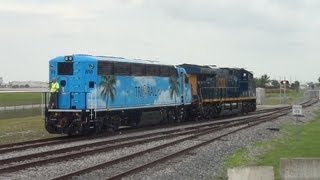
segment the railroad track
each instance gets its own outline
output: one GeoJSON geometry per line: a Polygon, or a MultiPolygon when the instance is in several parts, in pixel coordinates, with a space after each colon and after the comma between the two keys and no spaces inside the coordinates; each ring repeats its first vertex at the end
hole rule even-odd
{"type": "MultiPolygon", "coordinates": [[[[109,168],[113,165],[123,163],[129,160],[139,157],[148,153],[151,153],[180,143],[184,141],[197,138],[201,136],[207,135],[215,131],[224,130],[228,128],[237,127],[237,128],[212,138],[205,141],[181,150],[165,156],[137,166],[135,166],[115,175],[107,175],[102,177],[107,177],[107,179],[119,179],[144,170],[151,167],[182,155],[193,150],[206,145],[234,133],[260,124],[269,121],[276,119],[289,113],[290,107],[285,107],[275,111],[272,115],[266,116],[261,116],[254,120],[254,118],[248,118],[247,120],[229,124],[225,124],[219,127],[213,128],[215,129],[205,130],[191,136],[168,143],[155,147],[126,156],[94,166],[77,171],[64,175],[54,178],[55,180],[69,179],[76,176],[80,176],[91,172],[96,170],[109,168]]],[[[301,104],[305,107],[310,106],[318,101],[309,101],[301,104]]]]}
{"type": "MultiPolygon", "coordinates": [[[[79,137],[81,136],[72,137],[66,136],[58,137],[43,139],[27,141],[14,143],[0,145],[0,154],[10,152],[23,150],[32,148],[36,148],[46,146],[52,146],[62,144],[66,144],[72,142],[76,142],[86,140],[95,139],[101,137],[117,135],[117,133],[123,134],[126,133],[134,133],[136,132],[150,130],[166,128],[171,127],[177,127],[179,126],[196,124],[199,122],[194,122],[190,121],[192,122],[185,122],[177,124],[165,125],[160,125],[148,127],[144,127],[143,129],[123,129],[118,132],[114,134],[108,134],[106,133],[98,135],[85,136],[79,137]]],[[[276,107],[278,108],[275,108],[263,109],[249,114],[252,115],[266,113],[283,108],[284,107],[276,107]]],[[[227,117],[223,117],[221,118],[215,119],[215,121],[220,120],[222,120],[227,117]]],[[[209,122],[213,120],[211,120],[206,120],[202,122],[209,122]]]]}
{"type": "MultiPolygon", "coordinates": [[[[285,115],[291,107],[283,107],[285,108],[275,110],[279,114],[270,116],[273,113],[265,113],[264,115],[238,118],[231,120],[225,120],[207,123],[185,128],[181,128],[159,132],[114,139],[112,140],[104,140],[97,142],[89,143],[81,145],[43,152],[8,158],[0,160],[0,175],[6,173],[10,173],[36,166],[43,166],[52,163],[60,162],[82,157],[95,155],[99,153],[103,153],[112,151],[126,147],[130,147],[166,139],[174,139],[170,142],[138,152],[103,163],[58,177],[55,178],[60,179],[66,179],[84,174],[99,169],[109,167],[145,154],[150,153],[190,140],[216,132],[230,128],[239,127],[239,128],[214,138],[208,141],[204,142],[198,144],[167,156],[158,159],[143,165],[125,171],[125,172],[110,176],[110,178],[119,178],[139,171],[146,167],[149,167],[177,156],[196,148],[203,146],[230,134],[253,126],[267,121],[271,118],[276,118],[285,115]]],[[[310,102],[305,102],[304,106],[311,104],[310,102]]]]}
{"type": "MultiPolygon", "coordinates": [[[[196,133],[200,131],[211,129],[215,130],[215,128],[223,125],[228,123],[230,124],[234,123],[248,119],[248,117],[242,117],[236,119],[217,121],[194,126],[163,131],[152,133],[121,138],[110,140],[106,140],[69,147],[43,152],[14,157],[4,159],[0,159],[0,164],[3,164],[0,167],[0,173],[5,173],[12,172],[31,167],[37,166],[44,165],[49,163],[62,161],[66,159],[70,159],[96,154],[102,152],[106,152],[117,149],[127,147],[159,140],[172,138],[189,134],[196,133]],[[22,161],[29,161],[24,163],[17,163],[22,161]],[[13,164],[13,163],[17,165],[12,166],[9,164],[13,164]],[[32,161],[32,159],[36,159],[36,161],[32,161]],[[51,156],[50,159],[46,157],[51,156]]],[[[261,117],[269,116],[269,114],[266,114],[261,117]]]]}
{"type": "MultiPolygon", "coordinates": [[[[104,152],[108,152],[126,147],[130,147],[160,140],[180,137],[182,138],[143,151],[134,153],[105,163],[101,163],[96,166],[88,168],[58,177],[56,179],[64,179],[90,172],[94,170],[104,168],[124,161],[129,160],[141,155],[163,149],[179,143],[212,133],[237,126],[245,126],[238,129],[215,138],[207,142],[204,142],[181,151],[178,154],[174,153],[170,156],[153,161],[140,167],[133,168],[129,171],[115,175],[113,178],[118,178],[138,171],[137,168],[142,169],[170,158],[199,147],[235,132],[267,121],[270,117],[277,118],[276,116],[272,116],[268,113],[259,117],[251,116],[253,117],[243,117],[236,120],[228,120],[209,123],[181,129],[177,129],[129,137],[103,141],[55,150],[4,159],[0,160],[1,167],[0,170],[0,174],[14,172],[30,167],[48,165],[46,164],[64,161],[86,156],[93,155],[104,152]]],[[[281,110],[276,110],[280,112],[287,111],[291,108],[286,107],[281,110]]],[[[287,112],[279,114],[277,117],[289,113],[287,112]]]]}

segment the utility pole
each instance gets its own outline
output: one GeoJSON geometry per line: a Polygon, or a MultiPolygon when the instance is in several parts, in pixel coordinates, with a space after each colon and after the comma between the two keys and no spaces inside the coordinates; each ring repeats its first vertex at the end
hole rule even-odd
{"type": "Polygon", "coordinates": [[[287,86],[289,83],[289,81],[284,79],[285,80],[281,80],[280,83],[280,103],[282,98],[281,97],[281,91],[283,88],[283,99],[284,97],[283,103],[286,103],[286,98],[287,100],[286,94],[286,90],[287,86]]]}
{"type": "Polygon", "coordinates": [[[280,83],[279,87],[280,89],[279,88],[280,92],[280,105],[282,101],[281,90],[281,76],[280,78],[280,82],[279,85],[280,83]]]}

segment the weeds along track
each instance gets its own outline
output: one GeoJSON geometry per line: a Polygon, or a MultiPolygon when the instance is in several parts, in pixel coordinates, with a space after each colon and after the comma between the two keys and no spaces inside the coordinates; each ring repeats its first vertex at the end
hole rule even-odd
{"type": "MultiPolygon", "coordinates": [[[[144,164],[139,164],[124,170],[120,173],[118,172],[109,174],[105,177],[116,178],[123,177],[142,170],[147,167],[150,167],[162,162],[178,156],[197,148],[217,140],[223,137],[236,132],[264,122],[273,120],[281,116],[288,114],[291,107],[284,107],[281,109],[277,109],[271,112],[248,116],[229,119],[198,124],[188,127],[178,127],[174,129],[166,130],[159,132],[152,132],[140,135],[136,135],[125,137],[121,137],[113,139],[103,138],[99,141],[82,144],[69,147],[64,147],[57,149],[23,155],[19,155],[19,151],[24,151],[21,149],[17,150],[16,156],[6,157],[6,153],[0,152],[0,174],[8,174],[32,167],[39,166],[46,166],[49,164],[54,164],[60,162],[65,162],[88,156],[94,156],[98,154],[120,150],[127,147],[140,146],[147,143],[171,139],[169,142],[147,149],[122,156],[106,162],[95,164],[77,171],[73,171],[63,174],[65,175],[58,174],[54,177],[58,179],[67,179],[76,176],[82,175],[96,170],[108,168],[121,164],[147,154],[154,153],[165,148],[169,148],[173,146],[177,146],[186,141],[195,139],[202,136],[206,136],[213,133],[222,132],[216,136],[203,142],[200,142],[189,147],[180,149],[180,150],[164,157],[160,157],[144,164]]],[[[309,101],[302,104],[305,106],[312,105],[313,101],[309,101]]],[[[69,139],[69,141],[74,141],[74,139],[69,139]]],[[[80,138],[76,140],[80,142],[80,138]]]]}

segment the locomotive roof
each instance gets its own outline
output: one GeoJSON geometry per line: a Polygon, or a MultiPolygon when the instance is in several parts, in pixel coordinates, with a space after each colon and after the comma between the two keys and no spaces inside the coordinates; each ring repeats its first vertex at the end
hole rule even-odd
{"type": "Polygon", "coordinates": [[[187,64],[182,64],[178,66],[185,68],[183,69],[185,69],[187,73],[196,74],[216,74],[216,73],[218,69],[215,65],[203,65],[187,64]]]}
{"type": "Polygon", "coordinates": [[[233,70],[240,71],[244,72],[242,71],[247,72],[249,72],[247,73],[254,74],[252,72],[247,70],[243,68],[233,68],[223,67],[220,69],[233,70]]]}
{"type": "Polygon", "coordinates": [[[173,66],[173,65],[162,63],[161,63],[158,61],[152,60],[134,59],[129,59],[121,57],[111,56],[96,56],[85,54],[72,54],[74,55],[60,56],[55,58],[50,61],[64,61],[65,57],[71,57],[77,61],[92,61],[96,60],[101,61],[108,61],[119,62],[138,63],[147,64],[164,65],[173,66]]]}

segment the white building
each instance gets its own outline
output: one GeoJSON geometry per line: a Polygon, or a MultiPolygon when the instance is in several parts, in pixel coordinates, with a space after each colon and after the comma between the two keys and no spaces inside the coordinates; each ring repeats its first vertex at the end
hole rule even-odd
{"type": "Polygon", "coordinates": [[[265,104],[265,89],[263,88],[256,88],[256,102],[258,105],[262,105],[265,104]]]}

